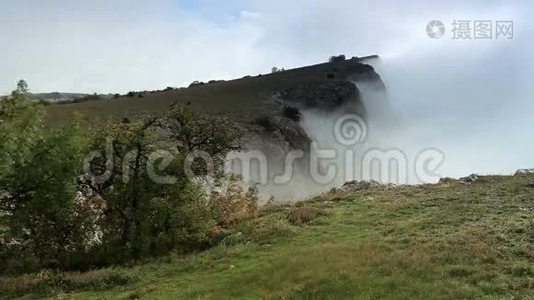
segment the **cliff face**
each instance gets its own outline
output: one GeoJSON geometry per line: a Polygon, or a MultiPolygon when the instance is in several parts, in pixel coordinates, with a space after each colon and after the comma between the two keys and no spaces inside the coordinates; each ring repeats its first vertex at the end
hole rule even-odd
{"type": "MultiPolygon", "coordinates": [[[[356,114],[366,120],[367,116],[364,101],[365,94],[361,93],[357,86],[361,83],[381,91],[385,91],[384,84],[379,76],[370,65],[363,64],[353,59],[323,65],[323,75],[321,79],[310,80],[282,88],[273,89],[272,93],[264,100],[271,104],[269,111],[258,115],[250,122],[241,121],[246,129],[246,149],[261,152],[266,158],[268,174],[267,183],[259,186],[260,193],[268,197],[273,196],[279,200],[299,198],[324,189],[324,186],[318,186],[310,176],[310,166],[311,142],[316,136],[312,136],[312,132],[307,132],[306,124],[317,122],[325,124],[324,134],[332,135],[333,125],[336,119],[346,114],[356,114]],[[290,162],[293,174],[291,181],[285,183],[286,189],[275,182],[275,177],[286,172],[288,165],[288,154],[296,150],[302,151],[302,156],[298,159],[290,162]],[[291,188],[298,181],[298,186],[305,187],[305,191],[296,191],[291,188]]],[[[266,182],[261,178],[252,176],[248,180],[254,182],[266,182]]],[[[251,170],[256,175],[261,174],[261,170],[251,170]]]]}
{"type": "Polygon", "coordinates": [[[353,59],[333,62],[322,66],[324,74],[323,79],[304,82],[280,89],[275,89],[269,99],[274,105],[274,109],[267,114],[261,115],[253,122],[248,135],[250,140],[254,141],[251,146],[257,146],[256,139],[252,136],[260,136],[264,142],[273,144],[268,148],[275,148],[279,144],[279,152],[286,152],[293,149],[308,151],[308,145],[311,139],[301,125],[300,115],[306,111],[312,111],[326,113],[334,112],[338,115],[354,113],[365,119],[367,116],[362,94],[357,87],[358,83],[370,85],[375,89],[385,92],[385,85],[372,66],[361,63],[360,59],[354,58],[353,59]],[[288,107],[296,109],[299,113],[299,118],[286,113],[288,107]]]}
{"type": "Polygon", "coordinates": [[[295,105],[307,109],[312,108],[328,110],[334,109],[350,102],[357,105],[359,97],[359,91],[353,83],[346,81],[331,81],[315,84],[307,84],[283,90],[279,96],[289,104],[295,105]]]}

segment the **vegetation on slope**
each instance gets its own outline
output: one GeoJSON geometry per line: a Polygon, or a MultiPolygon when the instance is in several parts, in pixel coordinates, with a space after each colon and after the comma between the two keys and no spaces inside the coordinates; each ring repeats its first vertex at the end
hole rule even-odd
{"type": "Polygon", "coordinates": [[[381,80],[373,68],[356,60],[349,60],[331,63],[326,63],[279,72],[251,77],[247,76],[242,78],[228,81],[215,81],[204,84],[197,84],[190,87],[177,89],[169,88],[160,91],[144,92],[131,92],[124,96],[85,102],[56,105],[50,105],[47,109],[51,124],[61,124],[71,119],[74,113],[81,113],[88,118],[88,121],[104,121],[110,118],[134,118],[145,113],[164,114],[172,104],[187,105],[192,111],[200,113],[208,113],[212,115],[223,115],[240,122],[254,120],[257,116],[266,115],[278,110],[278,104],[272,101],[273,94],[286,89],[302,86],[317,86],[321,84],[346,80],[352,75],[370,80],[381,80]],[[336,74],[335,79],[329,78],[327,74],[336,74]]]}
{"type": "MultiPolygon", "coordinates": [[[[43,106],[30,100],[26,83],[21,80],[12,95],[0,103],[0,242],[0,274],[11,274],[39,270],[44,268],[66,270],[85,270],[181,250],[186,251],[204,249],[210,245],[209,229],[225,221],[219,211],[225,195],[206,195],[194,176],[209,176],[215,185],[226,182],[222,169],[226,152],[240,148],[240,132],[233,123],[222,119],[194,115],[185,109],[176,106],[162,118],[147,117],[132,121],[126,119],[121,121],[114,120],[99,127],[85,127],[78,122],[71,122],[63,126],[51,128],[45,125],[43,106]],[[201,151],[211,158],[209,165],[200,160],[189,161],[188,154],[201,151]]],[[[255,208],[255,196],[246,198],[253,202],[255,208]]],[[[227,214],[234,213],[231,207],[227,214]]]]}
{"type": "Polygon", "coordinates": [[[1,279],[3,297],[24,296],[34,298],[57,295],[61,298],[84,299],[235,299],[347,299],[480,299],[526,299],[534,297],[534,174],[515,176],[484,176],[472,184],[451,179],[435,185],[389,187],[373,186],[359,190],[343,190],[332,192],[292,206],[266,206],[255,216],[235,223],[228,234],[216,248],[194,254],[165,256],[128,267],[98,270],[87,273],[48,273],[1,279]]]}

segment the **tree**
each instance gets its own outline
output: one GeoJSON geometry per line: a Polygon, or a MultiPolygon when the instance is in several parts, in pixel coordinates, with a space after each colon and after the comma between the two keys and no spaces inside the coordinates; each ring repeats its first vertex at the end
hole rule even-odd
{"type": "MultiPolygon", "coordinates": [[[[214,158],[215,166],[214,179],[222,177],[222,162],[226,152],[240,148],[239,134],[236,126],[230,121],[198,116],[176,106],[163,118],[146,117],[135,120],[111,121],[96,130],[89,130],[78,122],[73,122],[64,127],[52,129],[45,126],[43,108],[28,98],[27,85],[20,84],[8,99],[0,102],[0,197],[1,227],[7,227],[7,232],[0,237],[0,259],[3,264],[6,259],[16,264],[35,267],[81,268],[85,266],[115,263],[131,258],[162,254],[175,248],[188,249],[207,245],[209,229],[215,222],[205,193],[184,167],[188,164],[188,155],[197,151],[203,151],[214,158]],[[98,210],[94,208],[98,201],[98,210]]],[[[191,169],[202,172],[208,169],[202,163],[194,162],[191,169]]]]}
{"type": "MultiPolygon", "coordinates": [[[[181,153],[185,155],[195,152],[200,152],[205,154],[212,160],[214,169],[213,172],[216,178],[221,178],[223,170],[224,156],[231,151],[237,151],[242,149],[242,132],[236,124],[226,119],[217,118],[204,115],[196,115],[180,106],[174,105],[161,124],[164,129],[168,134],[168,141],[181,153]]],[[[193,164],[193,169],[199,173],[203,172],[200,162],[193,164]]]]}
{"type": "Polygon", "coordinates": [[[0,210],[7,213],[7,244],[12,245],[16,254],[28,253],[27,257],[35,257],[38,266],[59,266],[64,264],[67,258],[67,250],[72,238],[73,229],[76,225],[74,207],[73,203],[76,195],[76,177],[81,171],[83,156],[86,152],[87,139],[80,127],[74,124],[69,127],[51,130],[45,128],[42,108],[28,99],[27,86],[22,80],[8,101],[2,103],[0,110],[1,119],[0,132],[0,150],[2,154],[0,161],[0,210]]]}
{"type": "MultiPolygon", "coordinates": [[[[93,190],[105,200],[106,208],[104,215],[104,246],[125,258],[136,258],[165,252],[178,247],[189,247],[206,243],[208,229],[214,223],[209,208],[206,204],[205,197],[197,183],[187,173],[185,168],[189,154],[195,151],[203,151],[214,158],[217,166],[213,176],[218,177],[222,176],[222,158],[228,151],[239,148],[238,135],[230,122],[195,116],[186,110],[174,106],[166,117],[160,119],[151,117],[146,117],[136,121],[110,122],[95,142],[95,149],[99,149],[98,153],[106,153],[106,156],[95,157],[91,162],[93,178],[102,177],[100,181],[92,185],[93,190]],[[161,182],[151,173],[150,166],[155,165],[154,154],[163,160],[168,159],[168,165],[157,176],[173,179],[168,182],[161,182]]],[[[190,168],[196,172],[203,173],[206,166],[199,162],[194,162],[190,168]]]]}
{"type": "Polygon", "coordinates": [[[17,87],[15,91],[14,92],[18,94],[28,94],[29,92],[28,84],[27,83],[25,80],[19,80],[18,84],[17,82],[17,87]]]}

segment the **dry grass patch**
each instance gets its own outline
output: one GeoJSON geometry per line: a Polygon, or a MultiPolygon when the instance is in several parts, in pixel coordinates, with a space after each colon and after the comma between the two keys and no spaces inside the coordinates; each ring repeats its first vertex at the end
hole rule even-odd
{"type": "Polygon", "coordinates": [[[291,208],[287,217],[290,224],[300,226],[311,223],[312,221],[321,216],[327,213],[323,210],[318,208],[302,206],[303,207],[295,207],[291,208]]]}

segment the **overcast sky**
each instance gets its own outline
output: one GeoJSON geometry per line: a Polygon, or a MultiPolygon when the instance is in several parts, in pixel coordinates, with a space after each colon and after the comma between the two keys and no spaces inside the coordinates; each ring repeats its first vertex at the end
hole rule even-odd
{"type": "MultiPolygon", "coordinates": [[[[516,59],[516,53],[532,36],[532,23],[527,17],[534,7],[527,1],[433,1],[379,1],[333,0],[259,1],[232,0],[228,1],[158,0],[143,1],[121,0],[110,1],[48,0],[0,0],[0,94],[11,91],[18,79],[25,78],[33,91],[96,92],[102,93],[163,88],[167,86],[184,86],[195,80],[226,79],[250,74],[267,73],[273,65],[287,68],[325,61],[329,55],[341,53],[358,56],[378,53],[385,58],[417,59],[435,50],[437,59],[449,51],[461,52],[465,57],[453,53],[460,65],[476,56],[485,56],[489,49],[494,48],[510,55],[509,59],[516,59]],[[455,19],[515,20],[515,37],[513,41],[453,41],[447,36],[438,41],[428,38],[425,29],[428,22],[435,19],[442,20],[447,27],[455,19]]],[[[511,66],[508,71],[519,71],[520,66],[511,66]]]]}

